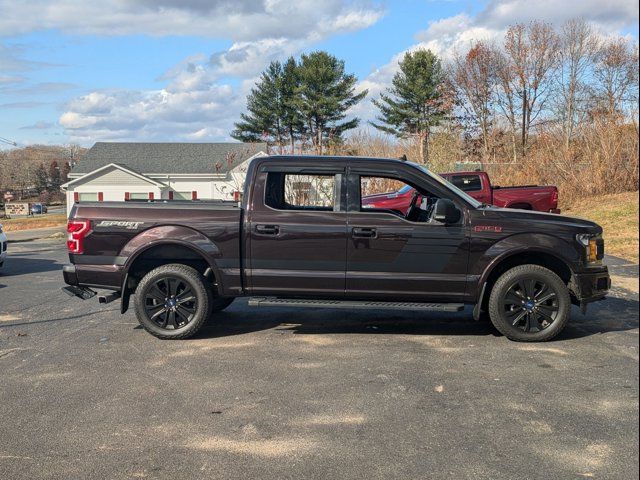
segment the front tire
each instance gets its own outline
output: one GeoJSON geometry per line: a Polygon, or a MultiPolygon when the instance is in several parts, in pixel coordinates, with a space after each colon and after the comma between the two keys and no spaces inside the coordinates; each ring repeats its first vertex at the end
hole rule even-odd
{"type": "Polygon", "coordinates": [[[560,277],[550,270],[541,266],[529,264],[515,267],[509,270],[499,277],[492,289],[489,301],[489,313],[491,321],[497,330],[511,340],[525,342],[536,342],[547,341],[553,338],[563,330],[569,320],[571,305],[569,289],[560,277]]]}
{"type": "Polygon", "coordinates": [[[211,313],[212,302],[211,293],[207,285],[206,280],[198,271],[188,266],[180,264],[169,264],[158,267],[145,275],[137,287],[134,303],[137,318],[142,327],[153,335],[161,339],[183,339],[193,336],[202,326],[211,313]]]}

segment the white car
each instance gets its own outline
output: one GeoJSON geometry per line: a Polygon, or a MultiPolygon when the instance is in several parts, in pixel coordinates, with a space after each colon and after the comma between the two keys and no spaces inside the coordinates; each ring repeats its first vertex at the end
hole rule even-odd
{"type": "Polygon", "coordinates": [[[7,249],[8,243],[7,238],[3,231],[2,226],[2,224],[0,224],[0,266],[1,268],[7,255],[7,249]]]}

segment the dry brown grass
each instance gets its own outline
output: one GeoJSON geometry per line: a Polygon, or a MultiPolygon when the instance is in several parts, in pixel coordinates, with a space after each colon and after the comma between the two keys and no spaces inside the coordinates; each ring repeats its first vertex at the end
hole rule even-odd
{"type": "Polygon", "coordinates": [[[5,219],[1,219],[0,222],[3,226],[3,229],[8,232],[13,231],[27,230],[39,228],[56,227],[66,225],[67,219],[66,214],[54,214],[50,215],[5,219]]]}
{"type": "Polygon", "coordinates": [[[607,195],[588,197],[577,200],[562,213],[564,214],[588,219],[597,223],[603,227],[607,253],[619,257],[638,263],[639,257],[638,251],[639,247],[639,191],[607,195]]]}

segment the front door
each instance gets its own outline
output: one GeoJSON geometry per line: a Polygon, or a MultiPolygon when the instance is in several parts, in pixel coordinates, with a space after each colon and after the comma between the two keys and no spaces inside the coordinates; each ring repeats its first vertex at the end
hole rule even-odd
{"type": "Polygon", "coordinates": [[[344,166],[333,169],[323,166],[321,170],[309,170],[308,163],[305,167],[271,165],[260,170],[255,180],[249,222],[245,225],[249,230],[247,277],[248,288],[252,294],[291,296],[320,296],[336,297],[344,295],[345,287],[346,252],[346,207],[341,197],[344,166]]]}
{"type": "Polygon", "coordinates": [[[443,195],[440,189],[435,188],[436,192],[429,190],[429,185],[419,184],[416,179],[406,180],[397,172],[381,173],[360,173],[354,168],[349,175],[349,198],[346,289],[348,297],[397,301],[461,302],[465,294],[468,253],[468,243],[463,214],[457,224],[445,225],[429,219],[429,212],[435,201],[443,195]],[[416,192],[413,204],[401,209],[372,208],[366,196],[399,191],[408,186],[415,188],[416,192]]]}

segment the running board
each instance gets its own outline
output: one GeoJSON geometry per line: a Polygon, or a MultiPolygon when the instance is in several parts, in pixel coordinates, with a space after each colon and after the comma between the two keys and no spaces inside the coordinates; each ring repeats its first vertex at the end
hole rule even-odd
{"type": "Polygon", "coordinates": [[[409,302],[361,301],[337,300],[292,299],[287,299],[275,297],[251,297],[248,301],[248,305],[258,307],[270,306],[293,307],[320,308],[361,309],[376,309],[413,310],[439,312],[458,312],[464,310],[464,304],[458,303],[431,303],[409,302]]]}

